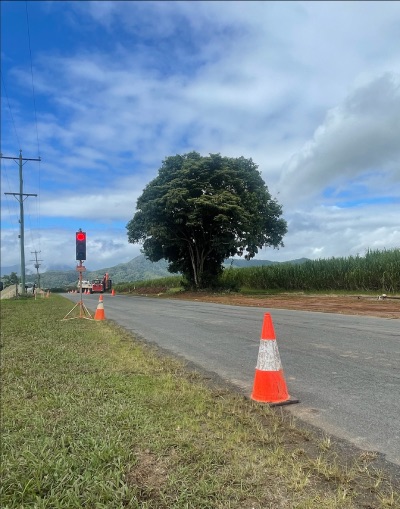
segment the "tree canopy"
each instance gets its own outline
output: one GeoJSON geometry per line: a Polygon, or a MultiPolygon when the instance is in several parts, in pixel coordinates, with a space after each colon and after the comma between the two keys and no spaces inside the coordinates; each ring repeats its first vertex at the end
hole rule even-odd
{"type": "Polygon", "coordinates": [[[11,274],[9,275],[3,275],[1,279],[4,285],[4,287],[7,287],[14,284],[18,284],[19,280],[18,276],[16,272],[11,272],[11,274]]]}
{"type": "Polygon", "coordinates": [[[287,230],[287,223],[282,217],[282,208],[270,195],[256,164],[251,159],[222,157],[219,153],[203,157],[197,151],[185,154],[167,157],[163,162],[157,177],[148,184],[137,201],[136,213],[127,225],[129,243],[143,243],[142,251],[148,259],[155,262],[165,258],[169,263],[169,272],[182,273],[192,287],[201,288],[213,286],[222,272],[222,265],[225,259],[237,254],[251,260],[263,246],[283,247],[282,239],[287,230]]]}

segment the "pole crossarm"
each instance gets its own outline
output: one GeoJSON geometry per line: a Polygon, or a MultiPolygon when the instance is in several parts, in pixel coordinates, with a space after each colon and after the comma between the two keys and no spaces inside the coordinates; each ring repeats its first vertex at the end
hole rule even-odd
{"type": "Polygon", "coordinates": [[[18,197],[17,196],[21,199],[22,196],[29,197],[29,196],[33,196],[37,197],[37,194],[27,193],[18,193],[6,192],[3,194],[8,195],[13,195],[14,197],[18,197]]]}
{"type": "Polygon", "coordinates": [[[13,160],[17,162],[19,162],[20,159],[24,161],[41,161],[41,158],[32,158],[14,157],[4,156],[1,154],[0,153],[0,158],[2,159],[6,159],[13,160]]]}

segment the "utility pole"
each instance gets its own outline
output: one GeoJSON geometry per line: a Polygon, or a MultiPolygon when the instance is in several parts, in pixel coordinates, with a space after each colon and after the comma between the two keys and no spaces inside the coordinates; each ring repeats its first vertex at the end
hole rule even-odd
{"type": "Polygon", "coordinates": [[[37,279],[38,283],[37,288],[40,289],[40,278],[39,269],[40,265],[39,262],[44,260],[38,260],[37,256],[40,251],[38,253],[36,250],[33,252],[31,252],[31,254],[35,254],[35,260],[29,260],[31,261],[35,261],[35,265],[34,265],[37,271],[37,279]]]}
{"type": "Polygon", "coordinates": [[[23,203],[26,198],[30,196],[37,196],[37,194],[31,194],[23,193],[23,186],[22,169],[24,164],[23,161],[41,161],[41,158],[23,158],[21,149],[19,157],[7,157],[0,154],[0,159],[10,159],[15,161],[19,166],[19,175],[20,189],[19,193],[3,193],[6,195],[12,195],[19,201],[20,207],[20,236],[19,234],[20,241],[21,263],[21,284],[22,288],[21,293],[25,295],[25,262],[24,239],[24,214],[23,203]]]}

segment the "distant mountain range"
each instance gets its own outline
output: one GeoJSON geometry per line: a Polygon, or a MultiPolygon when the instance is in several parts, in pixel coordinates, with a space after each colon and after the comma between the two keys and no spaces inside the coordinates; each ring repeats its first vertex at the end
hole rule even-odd
{"type": "MultiPolygon", "coordinates": [[[[1,278],[5,275],[10,275],[13,271],[19,276],[21,271],[20,270],[20,264],[9,266],[1,266],[0,273],[1,271],[1,278]]],[[[75,270],[76,267],[63,264],[54,264],[56,265],[51,265],[46,268],[43,272],[52,271],[62,271],[75,270]]],[[[36,270],[26,268],[26,275],[36,275],[36,270]]]]}
{"type": "MultiPolygon", "coordinates": [[[[167,277],[173,275],[167,270],[168,262],[164,260],[157,262],[151,262],[146,259],[144,255],[140,255],[128,262],[105,268],[94,271],[87,271],[83,273],[83,279],[90,280],[101,277],[107,272],[114,283],[138,281],[167,277]]],[[[59,270],[48,270],[40,274],[41,287],[48,288],[56,288],[68,286],[77,282],[78,278],[78,273],[75,268],[62,266],[59,270]]],[[[288,262],[275,262],[267,260],[257,260],[229,259],[224,264],[225,267],[233,267],[238,268],[287,263],[299,264],[307,261],[306,257],[288,262]]],[[[1,275],[8,275],[12,272],[20,273],[20,266],[13,266],[11,267],[1,267],[1,275]]],[[[26,277],[26,282],[36,282],[36,273],[27,270],[26,277]]]]}
{"type": "MultiPolygon", "coordinates": [[[[13,272],[17,273],[19,276],[20,270],[20,265],[15,265],[11,266],[7,266],[1,267],[1,277],[3,277],[5,275],[9,275],[13,272]]],[[[26,271],[29,272],[30,274],[30,271],[26,271]]]]}

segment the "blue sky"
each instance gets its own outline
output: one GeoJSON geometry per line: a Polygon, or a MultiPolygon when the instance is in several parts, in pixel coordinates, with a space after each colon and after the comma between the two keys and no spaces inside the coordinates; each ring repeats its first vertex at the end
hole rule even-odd
{"type": "MultiPolygon", "coordinates": [[[[137,199],[168,156],[196,150],[202,154],[217,153],[229,157],[250,156],[259,168],[272,196],[281,203],[288,226],[284,249],[261,249],[258,258],[282,261],[303,257],[320,258],[365,254],[365,250],[400,247],[400,2],[251,2],[247,1],[111,2],[1,2],[1,152],[6,156],[41,157],[41,164],[31,161],[24,165],[24,192],[39,194],[25,200],[25,253],[27,269],[33,268],[33,251],[40,251],[41,271],[55,264],[75,266],[75,231],[80,228],[88,232],[87,267],[94,270],[129,261],[140,253],[140,246],[127,243],[126,225],[134,214],[137,199]]],[[[19,264],[19,206],[16,199],[3,193],[19,191],[18,166],[12,161],[2,159],[1,266],[19,264]]]]}

